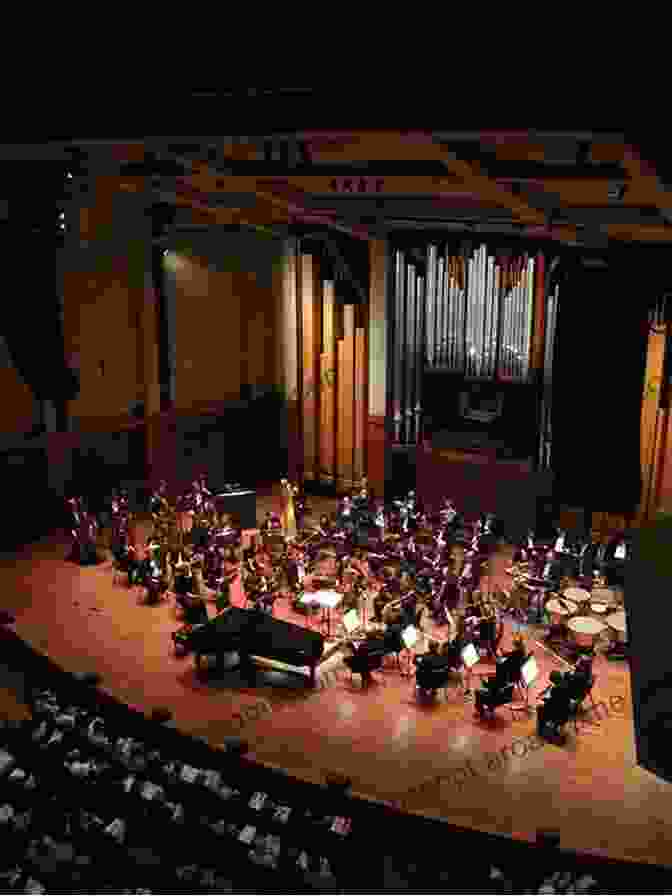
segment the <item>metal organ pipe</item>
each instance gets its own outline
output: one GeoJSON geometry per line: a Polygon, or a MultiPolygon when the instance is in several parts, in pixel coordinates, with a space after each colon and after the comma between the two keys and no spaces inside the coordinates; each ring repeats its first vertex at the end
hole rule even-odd
{"type": "Polygon", "coordinates": [[[522,286],[523,276],[523,259],[519,258],[518,260],[516,282],[516,310],[515,323],[516,327],[515,331],[516,335],[515,346],[516,353],[515,358],[515,373],[516,379],[520,379],[521,363],[520,365],[521,343],[522,309],[522,294],[523,290],[522,286]]]}
{"type": "Polygon", "coordinates": [[[424,277],[418,277],[416,286],[417,292],[417,312],[416,345],[415,359],[416,364],[415,402],[412,408],[414,415],[413,419],[414,441],[419,439],[419,426],[422,403],[422,381],[424,365],[425,313],[426,303],[425,288],[426,282],[424,277]]]}
{"type": "Polygon", "coordinates": [[[444,362],[442,351],[443,327],[443,322],[445,314],[445,304],[446,300],[445,289],[445,276],[444,272],[445,266],[445,261],[442,255],[438,260],[437,271],[437,317],[435,337],[436,353],[436,362],[438,366],[442,366],[444,362]]]}
{"type": "Polygon", "coordinates": [[[395,333],[394,390],[393,395],[395,415],[401,412],[403,400],[403,393],[404,379],[403,374],[405,337],[404,318],[405,270],[406,266],[404,254],[400,250],[397,254],[396,277],[396,310],[395,333]]]}
{"type": "Polygon", "coordinates": [[[506,378],[509,374],[509,361],[510,357],[509,346],[511,343],[510,325],[511,313],[511,297],[509,287],[511,273],[508,262],[504,269],[504,285],[503,289],[504,295],[502,301],[503,308],[501,342],[502,372],[506,378]]]}
{"type": "Polygon", "coordinates": [[[526,381],[529,377],[531,355],[534,294],[535,268],[535,261],[534,256],[531,256],[529,262],[528,286],[527,305],[526,336],[525,359],[525,375],[526,381]]]}
{"type": "Polygon", "coordinates": [[[457,294],[455,288],[455,258],[448,257],[446,267],[446,297],[448,305],[448,336],[446,348],[448,367],[454,371],[457,364],[457,349],[460,338],[459,323],[459,316],[460,310],[457,303],[457,294]]]}
{"type": "Polygon", "coordinates": [[[405,323],[406,331],[405,362],[406,362],[404,398],[402,412],[404,416],[406,442],[410,440],[410,430],[411,418],[408,412],[412,413],[412,401],[414,386],[415,330],[416,298],[416,271],[414,265],[410,264],[407,267],[407,292],[406,319],[405,323]]]}
{"type": "Polygon", "coordinates": [[[450,315],[449,367],[453,370],[459,369],[460,363],[460,345],[462,332],[460,328],[460,294],[456,274],[455,260],[451,258],[450,273],[448,279],[448,288],[450,315]]]}
{"type": "Polygon", "coordinates": [[[436,289],[436,274],[437,250],[435,246],[430,245],[428,248],[427,259],[427,278],[426,301],[426,336],[425,340],[427,361],[429,367],[434,366],[435,342],[435,329],[436,289]]]}
{"type": "Polygon", "coordinates": [[[482,326],[480,331],[481,349],[480,354],[481,364],[480,376],[487,376],[487,331],[489,315],[488,294],[489,285],[488,278],[488,258],[487,249],[484,245],[482,248],[483,255],[482,262],[482,282],[481,286],[482,302],[482,326]]]}
{"type": "Polygon", "coordinates": [[[484,325],[485,311],[485,258],[486,250],[484,244],[479,248],[478,259],[478,312],[476,334],[476,348],[477,352],[476,359],[477,363],[476,374],[480,378],[483,374],[484,325]]]}

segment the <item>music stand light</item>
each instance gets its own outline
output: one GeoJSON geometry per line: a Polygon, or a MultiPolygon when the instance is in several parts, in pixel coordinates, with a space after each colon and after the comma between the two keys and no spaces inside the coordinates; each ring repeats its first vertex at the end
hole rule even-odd
{"type": "Polygon", "coordinates": [[[534,656],[529,656],[521,668],[521,677],[525,684],[528,688],[537,680],[539,673],[538,665],[534,656]]]}
{"type": "Polygon", "coordinates": [[[480,661],[479,655],[474,645],[471,643],[465,646],[462,651],[462,658],[465,665],[469,670],[480,661]]]}
{"type": "Polygon", "coordinates": [[[402,633],[402,640],[407,650],[414,647],[417,642],[418,638],[418,634],[417,630],[414,625],[409,625],[402,633]]]}
{"type": "Polygon", "coordinates": [[[343,624],[348,634],[350,634],[358,628],[359,628],[361,624],[358,612],[354,609],[351,609],[343,615],[343,624]]]}

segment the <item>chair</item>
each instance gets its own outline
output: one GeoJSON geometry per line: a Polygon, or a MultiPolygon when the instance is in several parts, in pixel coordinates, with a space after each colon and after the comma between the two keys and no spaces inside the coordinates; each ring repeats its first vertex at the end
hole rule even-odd
{"type": "Polygon", "coordinates": [[[445,698],[447,688],[455,679],[456,673],[447,662],[444,666],[423,668],[422,662],[416,667],[416,677],[414,685],[414,692],[417,696],[417,690],[433,693],[443,688],[445,698]]]}
{"type": "Polygon", "coordinates": [[[376,649],[361,655],[356,655],[344,658],[344,663],[350,670],[350,680],[352,684],[353,672],[362,675],[366,673],[382,669],[385,653],[384,649],[376,649]]]}

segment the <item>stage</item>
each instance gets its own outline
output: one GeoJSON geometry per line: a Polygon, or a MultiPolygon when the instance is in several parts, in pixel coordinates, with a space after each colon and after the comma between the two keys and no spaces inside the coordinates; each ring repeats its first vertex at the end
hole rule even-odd
{"type": "MultiPolygon", "coordinates": [[[[110,561],[85,569],[64,561],[70,547],[65,539],[49,538],[0,561],[0,583],[6,608],[15,612],[17,634],[70,671],[98,671],[106,688],[122,700],[145,708],[169,707],[179,728],[218,744],[228,735],[241,735],[250,743],[252,758],[318,784],[331,772],[350,777],[354,794],[405,806],[408,811],[443,817],[455,824],[532,840],[539,828],[560,830],[562,847],[643,862],[670,864],[669,844],[672,840],[672,786],[636,767],[629,673],[624,663],[596,659],[595,701],[605,703],[597,726],[581,725],[578,738],[570,725],[565,747],[537,743],[533,717],[501,707],[494,722],[479,722],[473,718],[473,706],[451,689],[431,706],[415,701],[411,679],[400,674],[393,658],[368,691],[361,691],[357,675],[352,684],[336,650],[319,668],[317,689],[307,689],[302,680],[270,667],[259,670],[256,687],[249,687],[232,671],[225,680],[204,682],[195,676],[193,657],[175,658],[170,634],[179,627],[172,601],[153,607],[141,605],[138,593],[114,582],[110,561]]],[[[542,673],[532,694],[546,686],[550,672],[561,664],[532,643],[542,673]]],[[[495,556],[490,584],[505,583],[511,552],[506,547],[495,556]]],[[[296,616],[282,599],[277,615],[294,620],[296,616]]],[[[233,603],[243,603],[237,583],[233,603]]],[[[503,647],[509,648],[512,632],[507,630],[503,647]]],[[[475,671],[488,672],[485,662],[475,671]]]]}

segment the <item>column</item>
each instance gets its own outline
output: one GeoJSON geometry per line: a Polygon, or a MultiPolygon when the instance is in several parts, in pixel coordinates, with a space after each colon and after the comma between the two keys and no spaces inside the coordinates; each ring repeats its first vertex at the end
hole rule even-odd
{"type": "Polygon", "coordinates": [[[368,428],[366,448],[366,466],[369,483],[378,497],[384,497],[386,479],[389,469],[390,442],[386,427],[388,326],[387,309],[388,244],[386,240],[377,239],[370,242],[369,336],[368,381],[368,428]]]}

